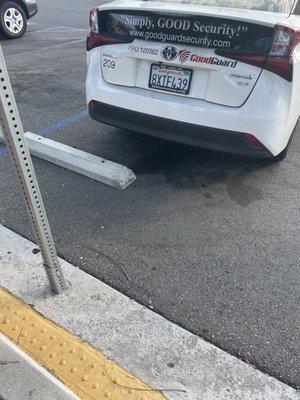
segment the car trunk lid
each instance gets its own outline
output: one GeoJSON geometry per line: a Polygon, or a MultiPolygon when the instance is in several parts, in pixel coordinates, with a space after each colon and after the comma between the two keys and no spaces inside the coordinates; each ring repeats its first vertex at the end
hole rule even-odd
{"type": "Polygon", "coordinates": [[[183,3],[151,2],[134,1],[125,3],[121,1],[99,7],[99,35],[116,43],[102,48],[101,62],[103,77],[108,83],[141,88],[147,90],[160,90],[181,96],[186,96],[232,107],[241,106],[247,99],[260,76],[271,44],[275,25],[285,19],[288,14],[247,10],[237,10],[229,8],[202,6],[183,3]],[[189,81],[185,90],[176,90],[181,78],[189,81]],[[167,87],[156,85],[156,80],[160,78],[160,84],[166,83],[169,75],[171,84],[167,87]],[[151,80],[156,72],[154,85],[151,80]]]}

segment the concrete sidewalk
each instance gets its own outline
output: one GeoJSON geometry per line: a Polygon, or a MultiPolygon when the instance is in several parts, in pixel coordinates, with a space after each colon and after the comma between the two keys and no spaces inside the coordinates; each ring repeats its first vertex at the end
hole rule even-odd
{"type": "MultiPolygon", "coordinates": [[[[108,396],[118,387],[130,389],[123,397],[110,397],[114,399],[129,398],[137,400],[154,398],[152,393],[161,393],[169,400],[282,400],[299,400],[300,396],[294,389],[265,374],[165,319],[61,259],[62,268],[72,287],[60,296],[51,296],[48,287],[40,257],[34,244],[0,225],[0,284],[11,293],[32,306],[45,317],[101,351],[106,357],[143,381],[153,389],[139,389],[122,384],[116,379],[111,380],[108,396]],[[135,390],[144,390],[143,394],[135,390]]],[[[72,388],[83,383],[74,380],[72,388]]],[[[99,400],[103,397],[84,397],[99,400]]],[[[80,379],[89,380],[87,374],[80,379]]]]}
{"type": "Polygon", "coordinates": [[[15,345],[0,333],[0,400],[79,400],[79,398],[74,394],[50,373],[42,367],[31,358],[23,352],[15,345]]]}

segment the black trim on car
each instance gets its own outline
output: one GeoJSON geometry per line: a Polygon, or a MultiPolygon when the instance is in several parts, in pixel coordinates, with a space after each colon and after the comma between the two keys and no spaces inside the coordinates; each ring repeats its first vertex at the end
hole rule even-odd
{"type": "Polygon", "coordinates": [[[38,11],[38,8],[37,3],[33,3],[31,4],[27,4],[28,12],[28,19],[29,19],[36,15],[38,11]]]}
{"type": "Polygon", "coordinates": [[[89,113],[92,118],[103,123],[125,129],[165,139],[224,152],[228,152],[247,156],[260,157],[264,158],[269,157],[273,156],[264,146],[258,147],[253,146],[245,140],[246,133],[239,132],[206,127],[159,117],[114,106],[92,100],[89,104],[89,113]]]}

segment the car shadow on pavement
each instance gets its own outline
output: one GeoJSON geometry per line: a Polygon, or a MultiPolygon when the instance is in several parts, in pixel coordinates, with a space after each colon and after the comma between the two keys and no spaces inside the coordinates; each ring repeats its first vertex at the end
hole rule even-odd
{"type": "Polygon", "coordinates": [[[216,184],[224,184],[230,197],[240,205],[244,206],[248,205],[251,201],[260,198],[261,192],[259,188],[247,185],[247,177],[249,177],[257,172],[261,172],[267,169],[269,174],[276,170],[280,166],[271,159],[248,158],[232,154],[228,154],[190,146],[150,137],[136,133],[122,131],[122,134],[128,145],[128,140],[132,149],[132,154],[130,162],[128,166],[138,175],[163,175],[166,182],[172,185],[175,189],[199,191],[204,190],[204,195],[207,199],[211,198],[210,187],[216,184]]]}

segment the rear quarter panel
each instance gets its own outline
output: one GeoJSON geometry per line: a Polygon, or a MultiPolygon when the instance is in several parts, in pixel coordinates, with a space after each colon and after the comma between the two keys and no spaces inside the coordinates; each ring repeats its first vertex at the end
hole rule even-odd
{"type": "MultiPolygon", "coordinates": [[[[291,93],[290,113],[289,118],[289,122],[290,130],[293,130],[299,118],[300,114],[300,41],[295,48],[292,55],[293,67],[293,79],[291,93]]],[[[284,21],[284,24],[294,28],[298,30],[299,33],[298,36],[300,40],[300,16],[292,15],[284,21]]]]}

